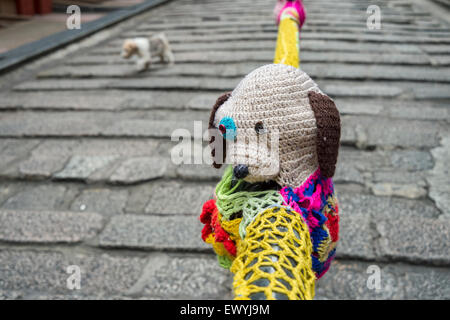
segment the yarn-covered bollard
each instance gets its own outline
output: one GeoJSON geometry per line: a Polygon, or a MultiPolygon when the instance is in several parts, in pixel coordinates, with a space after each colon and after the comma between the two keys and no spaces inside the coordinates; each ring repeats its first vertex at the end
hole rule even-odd
{"type": "Polygon", "coordinates": [[[276,64],[283,64],[292,66],[298,69],[300,62],[299,54],[300,46],[300,30],[306,18],[306,15],[303,6],[300,1],[286,1],[278,14],[277,12],[277,23],[279,24],[277,40],[274,62],[276,64]]]}
{"type": "Polygon", "coordinates": [[[214,248],[221,266],[235,273],[233,286],[236,299],[312,299],[314,295],[315,281],[325,274],[335,256],[339,230],[339,208],[332,179],[336,168],[340,136],[340,115],[332,99],[322,92],[317,85],[306,73],[299,69],[299,30],[306,17],[300,0],[280,0],[280,11],[278,17],[279,29],[274,64],[263,66],[248,74],[233,91],[221,95],[212,109],[209,121],[209,129],[218,131],[219,135],[211,134],[210,144],[212,148],[213,166],[219,169],[225,160],[232,159],[215,191],[215,197],[204,204],[200,219],[204,226],[201,237],[214,248]],[[271,134],[275,135],[277,144],[272,145],[267,138],[271,134]]]}
{"type": "Polygon", "coordinates": [[[236,299],[241,300],[292,300],[296,299],[309,300],[313,298],[316,277],[311,268],[311,257],[312,247],[308,227],[299,214],[283,207],[271,207],[258,215],[254,221],[247,228],[246,237],[240,242],[239,253],[231,267],[231,271],[235,273],[233,285],[236,299]]]}
{"type": "Polygon", "coordinates": [[[299,54],[299,19],[297,11],[289,9],[290,10],[284,10],[281,15],[280,26],[278,32],[277,43],[274,61],[274,63],[279,64],[283,64],[290,65],[294,67],[298,68],[300,63],[299,54]]]}

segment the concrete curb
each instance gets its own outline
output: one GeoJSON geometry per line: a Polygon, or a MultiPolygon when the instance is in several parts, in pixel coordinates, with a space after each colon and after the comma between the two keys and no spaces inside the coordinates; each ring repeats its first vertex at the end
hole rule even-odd
{"type": "Polygon", "coordinates": [[[88,22],[83,24],[81,29],[68,30],[56,33],[41,39],[21,46],[12,50],[6,52],[0,55],[0,74],[13,69],[26,62],[39,57],[54,50],[86,37],[107,27],[111,26],[131,17],[171,0],[149,0],[144,3],[118,10],[104,16],[96,20],[88,22]]]}

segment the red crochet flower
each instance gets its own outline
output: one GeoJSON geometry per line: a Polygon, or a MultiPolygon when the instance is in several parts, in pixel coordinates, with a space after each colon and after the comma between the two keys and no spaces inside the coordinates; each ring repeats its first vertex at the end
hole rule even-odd
{"type": "Polygon", "coordinates": [[[218,214],[219,212],[216,206],[214,198],[204,203],[200,217],[200,221],[205,225],[202,230],[202,239],[205,241],[212,232],[214,235],[215,241],[223,243],[224,247],[231,255],[236,256],[236,247],[234,243],[230,238],[228,233],[221,227],[220,221],[218,218],[218,214]]]}
{"type": "Polygon", "coordinates": [[[215,209],[216,209],[215,201],[216,200],[213,199],[206,201],[203,206],[201,214],[199,218],[201,222],[205,225],[202,230],[202,238],[205,242],[207,238],[213,231],[212,224],[212,215],[215,209]]]}

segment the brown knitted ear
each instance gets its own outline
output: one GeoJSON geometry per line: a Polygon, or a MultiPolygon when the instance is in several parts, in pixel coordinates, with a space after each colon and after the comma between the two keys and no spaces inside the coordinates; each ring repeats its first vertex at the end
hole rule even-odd
{"type": "Polygon", "coordinates": [[[312,91],[311,90],[308,94],[310,105],[315,115],[317,128],[317,152],[320,170],[323,176],[330,178],[334,175],[337,161],[340,138],[340,116],[335,104],[328,96],[312,91]]]}
{"type": "MultiPolygon", "coordinates": [[[[217,100],[215,104],[212,109],[209,120],[209,125],[208,129],[217,129],[214,125],[215,116],[216,112],[222,104],[226,102],[231,95],[231,91],[226,93],[222,94],[217,100]]],[[[215,144],[219,142],[215,142],[215,137],[210,135],[210,139],[209,143],[211,148],[212,148],[211,153],[213,160],[213,166],[218,169],[223,165],[219,163],[217,163],[217,158],[219,155],[216,156],[215,144]]],[[[226,158],[226,142],[224,138],[223,137],[223,141],[221,141],[223,144],[223,150],[222,161],[220,162],[224,163],[226,158]]]]}

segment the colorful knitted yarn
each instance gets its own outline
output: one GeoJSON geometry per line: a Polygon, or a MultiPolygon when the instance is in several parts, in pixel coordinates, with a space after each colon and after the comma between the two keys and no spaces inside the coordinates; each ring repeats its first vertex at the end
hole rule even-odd
{"type": "Polygon", "coordinates": [[[218,257],[219,264],[223,267],[228,269],[236,254],[236,245],[239,241],[238,230],[240,221],[235,221],[231,224],[226,225],[221,223],[222,217],[215,204],[215,200],[211,199],[204,203],[201,215],[200,216],[200,221],[205,224],[202,230],[202,239],[207,243],[211,244],[218,257]]]}
{"type": "Polygon", "coordinates": [[[286,187],[282,188],[280,192],[284,199],[286,205],[302,215],[309,228],[313,249],[312,255],[313,269],[319,279],[328,269],[335,255],[339,229],[338,203],[334,193],[334,188],[332,179],[323,177],[318,169],[315,173],[308,178],[300,187],[296,188],[286,187]]]}
{"type": "Polygon", "coordinates": [[[274,13],[276,17],[276,23],[279,24],[282,17],[283,12],[287,9],[289,10],[294,9],[295,13],[295,16],[298,17],[300,27],[303,25],[306,19],[306,12],[301,0],[278,0],[276,4],[274,9],[274,13]]]}
{"type": "Polygon", "coordinates": [[[244,181],[238,181],[235,187],[231,187],[232,174],[231,167],[227,167],[223,177],[216,190],[217,202],[210,200],[205,203],[200,219],[205,225],[202,231],[202,237],[204,241],[212,245],[218,257],[221,266],[228,268],[235,257],[239,242],[247,238],[248,229],[253,228],[256,220],[260,214],[274,207],[286,206],[288,210],[298,213],[307,224],[312,244],[311,258],[312,262],[312,268],[317,278],[323,277],[335,256],[339,230],[338,204],[334,192],[333,179],[323,177],[318,168],[299,188],[284,187],[280,191],[272,190],[254,192],[240,191],[233,194],[232,190],[239,190],[240,185],[244,181]],[[228,218],[220,212],[221,208],[225,208],[228,218]],[[230,219],[231,215],[242,212],[242,217],[238,215],[230,219]],[[215,206],[219,203],[220,198],[221,206],[215,206]]]}
{"type": "Polygon", "coordinates": [[[248,199],[243,209],[243,215],[242,220],[239,227],[239,233],[242,239],[244,239],[246,235],[246,228],[255,220],[256,216],[262,212],[266,209],[273,206],[280,206],[283,204],[283,200],[280,194],[275,191],[266,193],[262,198],[256,197],[248,199]]]}
{"type": "Polygon", "coordinates": [[[279,30],[278,31],[277,43],[274,61],[275,64],[283,64],[292,66],[298,68],[300,63],[299,54],[300,47],[299,42],[299,35],[300,29],[306,17],[301,1],[297,0],[290,2],[286,2],[278,15],[279,30]]]}
{"type": "Polygon", "coordinates": [[[283,199],[277,190],[253,191],[239,191],[246,183],[242,180],[237,182],[232,188],[232,168],[230,165],[225,171],[222,179],[216,187],[216,200],[210,200],[205,203],[199,220],[205,225],[202,231],[202,239],[207,243],[211,244],[218,257],[220,266],[228,269],[236,254],[236,246],[240,239],[244,239],[246,232],[246,228],[255,218],[260,212],[269,207],[275,205],[282,205],[283,199]]]}
{"type": "Polygon", "coordinates": [[[281,203],[276,190],[252,191],[244,190],[243,185],[247,183],[242,180],[238,180],[236,184],[232,187],[233,171],[233,167],[228,165],[221,180],[216,187],[216,192],[215,192],[217,208],[226,220],[230,220],[234,214],[246,212],[247,220],[259,212],[264,208],[274,204],[281,203]]]}
{"type": "MultiPolygon", "coordinates": [[[[219,264],[235,273],[234,289],[237,299],[313,299],[315,281],[327,271],[335,255],[339,229],[338,205],[331,178],[334,174],[338,154],[340,134],[340,122],[339,113],[333,101],[321,91],[317,85],[306,73],[299,69],[299,30],[305,19],[303,7],[300,0],[285,1],[279,16],[279,29],[274,64],[260,67],[246,76],[232,92],[220,96],[210,115],[209,127],[220,131],[226,144],[221,159],[233,159],[216,188],[215,199],[206,202],[200,219],[205,225],[202,231],[202,239],[212,245],[218,256],[219,264]],[[277,133],[279,144],[275,147],[260,142],[267,133],[277,133]],[[246,166],[246,175],[235,174],[240,180],[233,180],[233,167],[246,166]],[[276,184],[265,188],[255,188],[269,180],[276,184]],[[277,150],[277,157],[273,157],[269,150],[277,150]],[[239,140],[245,143],[231,145],[239,140]]],[[[215,157],[215,145],[211,154],[215,157]]],[[[210,143],[220,142],[213,138],[210,143]]]]}
{"type": "Polygon", "coordinates": [[[233,286],[236,299],[243,300],[253,300],[270,299],[283,300],[314,299],[315,276],[311,269],[311,255],[312,247],[307,226],[299,214],[283,207],[272,207],[260,213],[252,224],[247,227],[247,236],[239,243],[238,254],[231,267],[231,271],[235,273],[233,286]]]}

